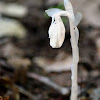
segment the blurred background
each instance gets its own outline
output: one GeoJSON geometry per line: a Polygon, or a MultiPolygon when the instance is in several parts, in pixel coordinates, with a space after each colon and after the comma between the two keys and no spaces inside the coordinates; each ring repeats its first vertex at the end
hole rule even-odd
{"type": "MultiPolygon", "coordinates": [[[[71,74],[70,67],[72,63],[72,54],[70,40],[69,25],[67,17],[62,17],[64,23],[66,28],[66,35],[64,43],[62,47],[58,49],[52,49],[49,44],[48,31],[49,27],[51,23],[51,18],[48,17],[45,12],[46,9],[56,7],[64,10],[63,0],[0,0],[0,96],[1,100],[4,96],[8,100],[8,95],[10,100],[69,100],[70,98],[71,78],[71,74]]],[[[75,12],[78,11],[82,14],[83,18],[78,27],[80,32],[79,44],[80,56],[79,66],[78,73],[79,95],[78,96],[79,100],[100,100],[100,43],[100,0],[71,0],[75,12]]]]}

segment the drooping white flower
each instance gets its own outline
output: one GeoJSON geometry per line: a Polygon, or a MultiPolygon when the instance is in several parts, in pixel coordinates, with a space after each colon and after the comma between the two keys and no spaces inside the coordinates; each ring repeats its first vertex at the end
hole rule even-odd
{"type": "Polygon", "coordinates": [[[64,41],[65,37],[65,28],[63,22],[61,18],[61,16],[66,16],[70,19],[73,19],[75,22],[75,27],[76,25],[75,29],[76,33],[75,31],[76,35],[77,41],[78,42],[79,33],[77,27],[77,26],[79,23],[81,19],[81,14],[79,13],[78,12],[74,18],[74,16],[73,9],[71,4],[69,0],[64,0],[64,5],[66,10],[65,11],[57,8],[53,8],[46,10],[46,12],[48,15],[48,16],[52,17],[52,21],[50,27],[49,28],[49,32],[48,30],[50,40],[50,44],[52,48],[60,48],[62,45],[64,41]]]}
{"type": "Polygon", "coordinates": [[[48,34],[49,32],[50,44],[52,47],[53,48],[58,48],[62,46],[65,36],[65,29],[64,25],[60,16],[55,15],[53,16],[54,18],[53,17],[52,22],[50,26],[49,30],[48,34]]]}
{"type": "Polygon", "coordinates": [[[59,12],[63,11],[59,9],[54,8],[56,9],[50,9],[45,12],[49,13],[47,14],[52,17],[52,21],[50,27],[49,28],[49,32],[48,30],[50,40],[50,44],[52,48],[60,48],[62,45],[64,41],[65,35],[65,28],[63,22],[61,18],[58,14],[58,12],[59,12]]]}

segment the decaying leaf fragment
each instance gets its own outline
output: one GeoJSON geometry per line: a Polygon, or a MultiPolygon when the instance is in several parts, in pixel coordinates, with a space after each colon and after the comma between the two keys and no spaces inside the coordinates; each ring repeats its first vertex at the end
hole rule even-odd
{"type": "Polygon", "coordinates": [[[9,100],[9,96],[2,98],[4,97],[0,96],[0,100],[9,100]]]}
{"type": "Polygon", "coordinates": [[[0,13],[5,15],[18,18],[22,18],[27,15],[28,11],[28,10],[25,6],[14,3],[10,3],[8,4],[1,2],[0,3],[0,13]]]}
{"type": "Polygon", "coordinates": [[[7,36],[14,36],[18,38],[24,38],[26,34],[26,30],[22,24],[18,21],[13,19],[4,18],[0,18],[0,37],[7,36]]]}

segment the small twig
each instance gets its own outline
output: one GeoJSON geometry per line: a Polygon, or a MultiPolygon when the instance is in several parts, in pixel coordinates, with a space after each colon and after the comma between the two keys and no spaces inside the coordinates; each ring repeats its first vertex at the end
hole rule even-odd
{"type": "Polygon", "coordinates": [[[29,72],[27,75],[28,77],[33,78],[51,87],[63,95],[68,94],[69,93],[69,89],[64,87],[60,86],[54,82],[52,81],[47,77],[38,75],[39,74],[31,73],[29,72]]]}
{"type": "Polygon", "coordinates": [[[16,87],[20,93],[24,94],[25,95],[31,100],[36,100],[38,99],[34,96],[32,95],[34,94],[32,94],[23,88],[17,85],[16,86],[16,87]]]}

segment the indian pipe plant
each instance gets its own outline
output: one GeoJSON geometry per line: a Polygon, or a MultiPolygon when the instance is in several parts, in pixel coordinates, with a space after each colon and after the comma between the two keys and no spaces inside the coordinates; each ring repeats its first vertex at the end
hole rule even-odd
{"type": "Polygon", "coordinates": [[[79,61],[79,51],[78,46],[79,32],[77,26],[81,20],[82,19],[82,15],[78,12],[75,14],[74,14],[72,5],[70,1],[68,0],[64,0],[64,2],[65,10],[63,10],[56,8],[52,8],[45,11],[48,15],[48,16],[52,17],[52,21],[48,31],[50,40],[50,44],[52,48],[60,48],[62,45],[64,41],[65,35],[65,28],[63,22],[61,18],[61,16],[65,16],[68,17],[70,26],[70,30],[71,38],[70,40],[72,48],[73,62],[71,66],[71,70],[72,74],[71,78],[72,80],[71,97],[71,100],[77,100],[78,98],[77,99],[78,91],[77,76],[78,63],[79,61]]]}

